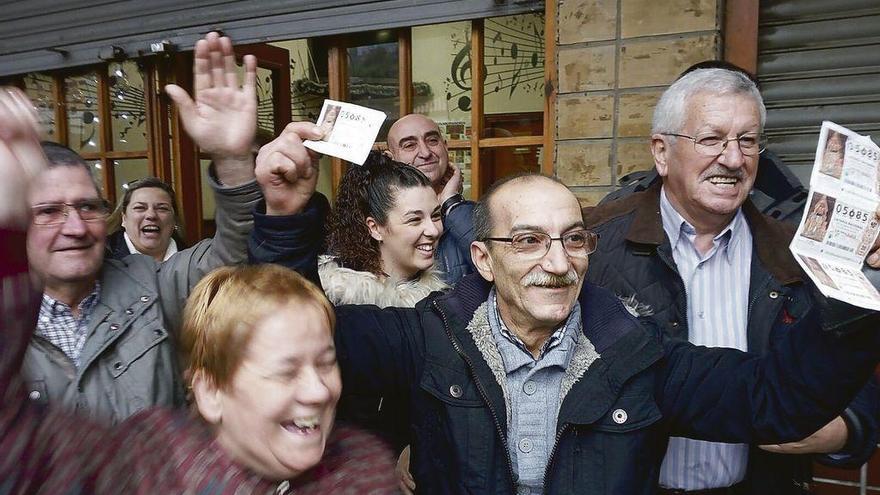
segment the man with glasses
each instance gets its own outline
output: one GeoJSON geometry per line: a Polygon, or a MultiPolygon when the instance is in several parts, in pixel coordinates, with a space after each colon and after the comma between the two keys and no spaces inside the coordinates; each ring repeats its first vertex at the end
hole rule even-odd
{"type": "MultiPolygon", "coordinates": [[[[728,347],[762,354],[778,344],[789,326],[810,315],[820,300],[788,250],[793,228],[760,213],[748,198],[754,184],[764,143],[762,136],[766,112],[756,84],[739,71],[716,68],[691,71],[672,84],[660,99],[654,112],[651,147],[656,169],[662,180],[645,190],[585,211],[586,224],[603,238],[598,250],[592,257],[588,280],[650,307],[668,335],[711,347],[728,347]]],[[[811,456],[783,456],[767,453],[825,453],[824,461],[840,465],[858,465],[868,459],[876,444],[877,391],[870,382],[848,409],[813,435],[796,443],[759,447],[745,444],[726,444],[672,437],[660,473],[660,493],[798,494],[808,489],[811,456]]]]}
{"type": "MultiPolygon", "coordinates": [[[[433,293],[413,308],[337,307],[335,342],[344,384],[339,417],[368,417],[378,397],[397,397],[406,407],[412,450],[410,467],[418,493],[616,494],[654,493],[662,456],[669,434],[688,435],[718,441],[780,441],[805,437],[840,411],[870,373],[877,352],[867,330],[877,325],[875,314],[862,319],[850,305],[839,308],[850,319],[846,326],[827,320],[821,328],[815,311],[790,326],[782,344],[792,351],[762,358],[737,351],[700,348],[679,340],[662,340],[653,321],[636,319],[613,293],[583,281],[599,238],[585,227],[579,201],[559,180],[538,175],[511,177],[492,186],[475,207],[471,254],[478,273],[466,276],[448,293],[433,293]],[[846,331],[848,337],[839,339],[821,329],[846,331]]],[[[276,259],[304,271],[315,263],[321,240],[320,210],[313,199],[318,157],[302,147],[301,139],[315,139],[320,132],[311,124],[293,124],[285,130],[292,138],[265,146],[257,156],[257,172],[270,171],[279,193],[266,203],[268,215],[256,215],[251,246],[282,255],[276,259]]]]}
{"type": "Polygon", "coordinates": [[[119,261],[105,259],[106,221],[110,208],[101,196],[89,165],[74,151],[57,143],[42,143],[49,165],[36,179],[30,193],[31,219],[27,235],[27,253],[31,270],[44,285],[37,325],[22,367],[31,401],[62,404],[99,420],[118,422],[152,405],[184,405],[184,399],[173,341],[187,293],[205,273],[219,266],[246,261],[247,236],[252,227],[252,211],[261,194],[254,177],[254,164],[249,151],[256,126],[255,59],[246,57],[247,73],[243,89],[229,83],[236,79],[235,58],[229,39],[212,33],[195,45],[196,102],[192,101],[181,88],[171,87],[168,91],[178,104],[184,126],[202,150],[214,159],[213,187],[217,206],[215,236],[177,254],[162,265],[148,256],[134,255],[119,261]]]}

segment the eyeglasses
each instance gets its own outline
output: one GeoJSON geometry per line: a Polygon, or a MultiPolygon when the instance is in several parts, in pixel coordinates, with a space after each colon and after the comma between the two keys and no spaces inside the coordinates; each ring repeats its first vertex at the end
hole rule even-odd
{"type": "Polygon", "coordinates": [[[724,138],[711,133],[695,136],[673,133],[660,133],[663,135],[685,138],[693,141],[695,152],[704,156],[709,156],[716,157],[720,155],[724,152],[731,141],[737,141],[742,154],[748,156],[753,156],[759,154],[764,151],[766,145],[765,138],[762,134],[754,133],[747,133],[737,137],[731,138],[724,138]]]}
{"type": "Polygon", "coordinates": [[[585,258],[596,250],[598,242],[598,234],[585,229],[580,229],[565,233],[559,237],[552,237],[548,234],[541,232],[531,232],[519,233],[511,237],[504,238],[500,237],[492,237],[481,239],[485,241],[508,242],[516,253],[528,259],[536,259],[545,256],[549,251],[552,241],[560,241],[566,253],[572,257],[585,258]]]}
{"type": "Polygon", "coordinates": [[[32,207],[32,222],[36,225],[52,225],[63,224],[67,220],[71,209],[75,210],[80,218],[84,221],[89,222],[94,222],[106,219],[109,214],[110,206],[106,200],[102,199],[91,199],[82,201],[75,203],[46,203],[37,205],[32,207]]]}

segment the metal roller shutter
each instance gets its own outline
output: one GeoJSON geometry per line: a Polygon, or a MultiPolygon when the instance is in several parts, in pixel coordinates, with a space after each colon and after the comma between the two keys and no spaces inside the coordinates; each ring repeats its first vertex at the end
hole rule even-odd
{"type": "Polygon", "coordinates": [[[867,134],[880,144],[880,3],[876,0],[840,0],[832,2],[825,0],[761,0],[760,6],[758,74],[768,113],[766,130],[770,149],[778,154],[805,185],[813,162],[819,126],[822,120],[831,120],[863,134],[867,134]]]}
{"type": "Polygon", "coordinates": [[[319,36],[514,14],[542,10],[544,1],[532,0],[384,0],[380,1],[306,0],[159,0],[143,1],[121,0],[20,0],[6,3],[0,10],[0,76],[92,64],[111,57],[130,58],[151,54],[151,43],[167,40],[178,50],[188,50],[209,29],[221,29],[240,44],[319,36]]]}

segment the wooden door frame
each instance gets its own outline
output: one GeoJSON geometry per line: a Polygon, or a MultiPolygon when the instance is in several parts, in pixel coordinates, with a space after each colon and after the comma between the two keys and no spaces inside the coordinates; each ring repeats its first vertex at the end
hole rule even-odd
{"type": "Polygon", "coordinates": [[[723,41],[723,56],[724,60],[732,63],[754,74],[757,74],[758,42],[759,5],[759,0],[728,0],[724,4],[723,41]]]}

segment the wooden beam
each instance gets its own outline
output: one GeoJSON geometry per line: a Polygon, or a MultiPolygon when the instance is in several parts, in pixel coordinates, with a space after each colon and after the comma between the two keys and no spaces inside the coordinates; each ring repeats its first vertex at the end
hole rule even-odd
{"type": "Polygon", "coordinates": [[[558,77],[556,62],[557,0],[547,0],[545,4],[544,62],[544,73],[545,77],[544,98],[543,141],[542,162],[540,166],[541,174],[554,175],[555,149],[557,89],[558,77]]]}
{"type": "Polygon", "coordinates": [[[169,183],[173,183],[173,172],[171,162],[171,147],[169,139],[171,128],[169,120],[169,109],[163,96],[164,87],[167,82],[167,75],[169,70],[168,59],[163,57],[158,57],[144,65],[144,88],[147,116],[147,127],[148,161],[151,172],[156,176],[169,183]]]}
{"type": "Polygon", "coordinates": [[[403,28],[398,31],[398,78],[400,91],[399,96],[399,104],[400,118],[413,112],[413,98],[412,69],[412,49],[411,28],[403,28]]]}
{"type": "Polygon", "coordinates": [[[111,108],[109,92],[109,85],[108,66],[105,64],[95,69],[97,76],[97,92],[98,114],[100,117],[99,128],[99,150],[103,156],[101,160],[102,164],[105,193],[106,199],[112,203],[116,202],[115,177],[115,167],[112,159],[107,158],[106,151],[112,151],[113,141],[111,115],[111,108]]]}
{"type": "Polygon", "coordinates": [[[243,62],[244,55],[250,54],[256,57],[258,67],[271,71],[273,114],[273,134],[278,137],[291,120],[291,97],[290,62],[288,50],[277,46],[259,43],[260,44],[241,45],[234,48],[239,63],[243,62]]]}
{"type": "Polygon", "coordinates": [[[482,19],[472,20],[471,35],[471,85],[472,89],[471,102],[471,190],[471,199],[477,200],[483,192],[483,172],[480,166],[480,149],[479,144],[483,131],[484,96],[483,81],[485,73],[484,58],[484,23],[482,19]]]}
{"type": "Polygon", "coordinates": [[[506,147],[517,146],[540,146],[545,145],[545,136],[513,136],[515,137],[491,138],[486,138],[480,139],[478,144],[480,148],[506,147]]]}
{"type": "MultiPolygon", "coordinates": [[[[186,240],[189,245],[193,245],[203,238],[201,175],[201,169],[195,145],[193,141],[183,129],[176,106],[171,105],[171,131],[172,151],[175,163],[173,180],[178,203],[186,232],[186,240]]],[[[176,84],[186,89],[192,94],[193,82],[192,68],[193,60],[192,52],[174,54],[172,76],[176,84]]],[[[161,96],[168,102],[167,96],[161,96]]]]}
{"type": "Polygon", "coordinates": [[[69,129],[67,118],[67,110],[64,92],[64,77],[57,73],[52,76],[53,83],[52,90],[53,94],[52,96],[55,103],[54,116],[55,114],[55,130],[57,134],[58,143],[67,146],[69,141],[68,135],[69,129]]]}
{"type": "MultiPolygon", "coordinates": [[[[337,42],[328,50],[328,77],[330,98],[339,101],[346,101],[348,97],[348,68],[347,45],[343,39],[339,38],[337,42]]],[[[344,172],[344,163],[340,158],[331,157],[331,173],[333,192],[335,197],[336,190],[344,172]]]]}
{"type": "Polygon", "coordinates": [[[470,149],[471,145],[471,140],[467,139],[468,140],[460,140],[462,139],[454,140],[451,139],[447,141],[447,149],[470,149]]]}
{"type": "Polygon", "coordinates": [[[759,0],[737,0],[725,2],[723,45],[724,60],[732,63],[754,74],[757,69],[758,43],[759,0]]]}

